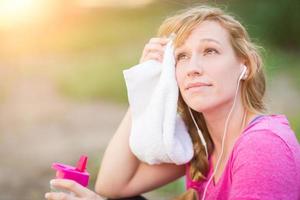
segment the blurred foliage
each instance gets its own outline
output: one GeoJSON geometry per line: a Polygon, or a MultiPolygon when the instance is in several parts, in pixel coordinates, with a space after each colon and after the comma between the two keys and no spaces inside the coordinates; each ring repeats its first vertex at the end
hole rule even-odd
{"type": "Polygon", "coordinates": [[[168,9],[160,6],[154,6],[151,8],[127,9],[114,8],[98,9],[87,13],[74,24],[67,24],[71,27],[65,28],[63,32],[58,35],[59,43],[53,43],[51,48],[68,53],[73,61],[69,62],[63,67],[66,68],[65,73],[57,72],[57,81],[59,89],[65,94],[73,98],[81,100],[101,98],[124,102],[127,101],[125,84],[123,80],[122,70],[137,64],[144,45],[148,40],[156,34],[156,30],[159,24],[163,19],[163,11],[168,13],[168,9]]]}
{"type": "MultiPolygon", "coordinates": [[[[177,10],[194,5],[198,5],[200,1],[172,1],[162,0],[145,7],[128,9],[114,8],[104,8],[92,9],[77,16],[70,22],[58,25],[58,27],[54,28],[55,32],[50,32],[52,39],[44,46],[58,53],[65,53],[70,54],[70,61],[64,67],[70,69],[63,73],[59,72],[58,82],[58,86],[63,93],[74,98],[79,100],[104,98],[122,102],[126,102],[126,90],[122,74],[122,70],[137,64],[144,45],[151,37],[155,36],[157,30],[160,24],[166,16],[172,15],[177,10]]],[[[255,42],[265,47],[266,50],[264,54],[267,72],[271,75],[289,67],[290,68],[297,68],[300,62],[298,58],[299,54],[299,23],[296,23],[299,18],[299,12],[297,12],[299,3],[291,0],[281,1],[261,1],[257,0],[249,1],[232,0],[230,1],[217,1],[212,4],[218,5],[237,15],[237,18],[245,24],[255,42]]],[[[295,69],[296,73],[299,74],[299,70],[295,69]]]]}
{"type": "Polygon", "coordinates": [[[300,27],[299,21],[300,19],[300,1],[296,0],[279,0],[275,1],[269,0],[257,0],[245,1],[237,0],[233,0],[228,2],[229,7],[232,11],[238,15],[241,20],[245,25],[253,37],[260,38],[262,42],[270,46],[291,51],[300,51],[300,37],[299,39],[300,27]]]}
{"type": "Polygon", "coordinates": [[[299,114],[296,116],[289,117],[289,121],[292,128],[295,133],[298,140],[300,143],[300,125],[299,121],[300,117],[300,114],[299,114]]]}
{"type": "Polygon", "coordinates": [[[299,35],[300,31],[300,14],[299,9],[300,1],[296,0],[254,0],[250,1],[240,0],[217,0],[213,1],[179,0],[159,0],[147,6],[134,8],[111,7],[80,8],[72,6],[72,1],[67,1],[52,21],[32,27],[22,27],[17,31],[10,33],[1,32],[1,40],[3,44],[0,48],[0,58],[4,61],[7,57],[15,61],[20,57],[20,63],[27,65],[22,56],[40,62],[38,67],[51,66],[51,72],[58,88],[62,94],[76,100],[106,99],[121,102],[127,102],[126,90],[122,74],[122,70],[137,64],[144,46],[151,37],[155,36],[159,26],[166,17],[174,14],[178,10],[204,3],[219,6],[232,13],[244,24],[255,42],[265,48],[264,55],[267,73],[270,77],[288,68],[296,82],[299,83],[300,66],[300,39],[299,35]],[[13,52],[15,47],[18,52],[13,52]],[[10,45],[14,47],[6,48],[10,45]]]}

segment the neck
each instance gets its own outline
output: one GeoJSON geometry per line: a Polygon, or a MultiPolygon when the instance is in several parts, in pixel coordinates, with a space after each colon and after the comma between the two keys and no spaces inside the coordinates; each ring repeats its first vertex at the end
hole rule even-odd
{"type": "MultiPolygon", "coordinates": [[[[225,128],[225,124],[233,104],[233,100],[230,100],[229,102],[218,107],[211,111],[203,112],[208,129],[214,145],[214,152],[217,156],[221,153],[222,141],[224,133],[225,128]]],[[[237,97],[236,103],[230,116],[228,120],[225,140],[224,153],[226,156],[230,152],[233,145],[236,139],[241,133],[245,125],[248,120],[248,116],[241,102],[241,99],[237,97]]]]}

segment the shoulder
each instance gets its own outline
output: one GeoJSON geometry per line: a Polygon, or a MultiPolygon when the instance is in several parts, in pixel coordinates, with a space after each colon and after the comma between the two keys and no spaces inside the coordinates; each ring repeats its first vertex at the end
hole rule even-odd
{"type": "Polygon", "coordinates": [[[265,175],[268,171],[273,172],[277,170],[277,176],[286,176],[288,174],[295,177],[300,176],[299,165],[300,167],[300,146],[294,134],[290,128],[287,120],[283,115],[278,116],[271,115],[263,117],[246,130],[244,132],[236,142],[231,156],[232,172],[233,173],[240,171],[249,171],[246,173],[259,173],[263,172],[265,175]]]}
{"type": "Polygon", "coordinates": [[[245,129],[245,130],[237,141],[235,145],[234,150],[238,151],[242,151],[246,149],[248,153],[252,153],[255,151],[259,151],[263,154],[276,153],[288,155],[300,154],[300,149],[299,144],[295,135],[291,128],[287,119],[284,115],[266,115],[245,129]]]}
{"type": "Polygon", "coordinates": [[[252,162],[264,164],[264,166],[270,165],[276,160],[277,164],[281,159],[283,163],[284,162],[294,162],[293,153],[291,149],[284,139],[279,136],[273,130],[267,129],[257,129],[257,130],[249,132],[241,137],[237,142],[233,150],[232,155],[234,161],[240,163],[247,163],[252,162]]]}
{"type": "Polygon", "coordinates": [[[285,193],[289,190],[290,194],[295,194],[300,184],[299,173],[299,143],[290,138],[292,134],[288,125],[285,120],[267,116],[259,120],[246,130],[244,132],[236,142],[232,152],[230,165],[231,173],[231,179],[233,182],[233,191],[243,192],[248,194],[250,192],[254,194],[259,192],[267,196],[271,193],[279,195],[284,195],[279,188],[285,193]],[[298,153],[294,150],[294,145],[298,145],[298,153]]]}

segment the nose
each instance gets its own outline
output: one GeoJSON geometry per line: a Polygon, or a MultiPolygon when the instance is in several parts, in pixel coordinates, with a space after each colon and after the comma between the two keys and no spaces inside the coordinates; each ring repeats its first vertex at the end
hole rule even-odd
{"type": "Polygon", "coordinates": [[[196,55],[194,56],[192,56],[189,61],[187,69],[187,76],[192,77],[199,76],[203,74],[203,71],[201,59],[196,55]]]}

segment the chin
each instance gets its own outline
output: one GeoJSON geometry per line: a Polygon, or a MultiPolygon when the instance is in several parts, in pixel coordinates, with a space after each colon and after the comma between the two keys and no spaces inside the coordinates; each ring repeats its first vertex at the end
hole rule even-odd
{"type": "Polygon", "coordinates": [[[207,95],[202,95],[196,94],[198,95],[192,94],[194,95],[189,94],[185,94],[183,97],[184,100],[187,105],[192,109],[198,112],[200,112],[204,113],[217,108],[221,103],[222,105],[222,101],[221,97],[216,97],[216,95],[211,95],[213,94],[207,95]]]}
{"type": "Polygon", "coordinates": [[[205,112],[210,110],[214,108],[215,106],[216,108],[216,104],[211,101],[207,100],[201,100],[197,99],[199,100],[191,101],[187,102],[187,105],[194,110],[198,112],[205,112]]]}
{"type": "Polygon", "coordinates": [[[207,112],[215,107],[212,106],[198,105],[191,107],[192,109],[198,112],[203,113],[207,112]]]}

